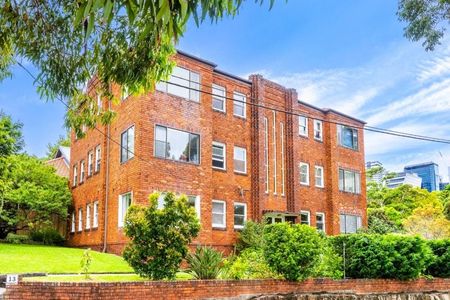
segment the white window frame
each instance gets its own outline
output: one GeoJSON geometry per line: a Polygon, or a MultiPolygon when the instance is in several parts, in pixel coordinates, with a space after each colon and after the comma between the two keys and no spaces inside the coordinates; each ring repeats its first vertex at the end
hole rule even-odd
{"type": "Polygon", "coordinates": [[[120,163],[124,163],[128,161],[134,157],[135,145],[135,137],[136,135],[135,126],[133,125],[128,127],[128,128],[121,132],[120,137],[120,163]],[[122,136],[126,133],[127,137],[126,145],[122,144],[123,140],[122,136]],[[132,141],[131,143],[129,138],[130,134],[130,130],[134,131],[133,132],[133,136],[132,141]],[[126,151],[126,157],[127,158],[123,159],[123,152],[126,151]]]}
{"type": "Polygon", "coordinates": [[[321,212],[316,212],[316,229],[325,233],[326,231],[326,226],[325,213],[321,212]],[[322,222],[318,223],[317,218],[317,216],[321,216],[322,218],[322,222]],[[323,228],[321,229],[318,228],[317,224],[321,224],[323,228]]]}
{"type": "Polygon", "coordinates": [[[339,216],[340,224],[340,233],[343,234],[347,234],[356,233],[362,226],[362,218],[360,215],[356,215],[352,214],[341,213],[339,216]],[[349,231],[347,228],[347,219],[348,217],[355,218],[356,226],[356,227],[355,231],[349,231]],[[342,227],[344,227],[344,230],[342,230],[342,227]]]}
{"type": "Polygon", "coordinates": [[[99,213],[99,203],[98,201],[94,201],[93,204],[93,222],[92,227],[94,228],[98,228],[99,220],[98,221],[99,213]]]}
{"type": "Polygon", "coordinates": [[[301,136],[308,137],[308,117],[304,116],[298,116],[298,120],[299,124],[298,129],[299,127],[299,134],[301,136]],[[304,120],[305,124],[301,124],[301,121],[299,120],[304,120]],[[301,129],[302,127],[302,130],[300,130],[301,129]],[[304,131],[303,129],[304,127],[304,131]]]}
{"type": "Polygon", "coordinates": [[[78,182],[78,168],[77,164],[73,166],[73,179],[72,186],[74,187],[78,184],[77,180],[78,182]]]}
{"type": "Polygon", "coordinates": [[[91,227],[91,204],[89,203],[87,204],[86,205],[86,216],[85,229],[90,229],[91,227]]]}
{"type": "Polygon", "coordinates": [[[273,139],[273,157],[274,169],[273,173],[274,185],[274,189],[273,194],[276,195],[277,195],[277,153],[276,134],[276,112],[274,111],[272,111],[273,115],[273,139]]]}
{"type": "Polygon", "coordinates": [[[310,211],[302,210],[300,212],[300,224],[309,225],[311,225],[311,215],[310,211]],[[302,223],[302,220],[301,219],[302,215],[307,215],[308,219],[308,223],[306,224],[302,223]]]}
{"type": "Polygon", "coordinates": [[[234,145],[233,158],[234,172],[242,174],[247,174],[247,153],[246,148],[235,146],[234,145]],[[234,163],[236,160],[236,150],[238,150],[239,149],[244,151],[244,170],[245,171],[236,170],[236,164],[234,163]]]}
{"type": "Polygon", "coordinates": [[[244,228],[245,223],[247,220],[247,205],[246,203],[238,202],[234,202],[233,209],[233,220],[234,228],[236,229],[240,229],[244,228]],[[244,220],[244,224],[242,225],[236,225],[234,221],[235,214],[235,210],[234,210],[236,206],[244,206],[244,216],[243,214],[244,220]]]}
{"type": "Polygon", "coordinates": [[[196,102],[200,102],[200,88],[201,78],[199,73],[183,67],[175,66],[175,67],[168,81],[166,82],[158,82],[156,85],[156,90],[160,91],[188,100],[196,102]],[[170,91],[169,85],[179,88],[183,88],[187,89],[188,97],[184,97],[184,95],[178,94],[170,91]],[[174,75],[173,74],[178,70],[182,70],[188,72],[189,79],[174,75]],[[192,77],[197,77],[199,81],[197,81],[192,77]]]}
{"type": "Polygon", "coordinates": [[[100,163],[101,165],[101,146],[99,145],[97,145],[95,149],[95,161],[94,170],[95,172],[99,172],[100,168],[101,168],[100,163]]]}
{"type": "Polygon", "coordinates": [[[238,92],[234,91],[236,92],[233,92],[233,114],[234,116],[246,119],[246,95],[242,93],[238,92]],[[236,107],[236,103],[242,104],[243,108],[243,115],[236,114],[234,108],[235,105],[236,107]]]}
{"type": "Polygon", "coordinates": [[[299,180],[301,185],[309,186],[310,185],[309,163],[304,162],[300,162],[299,165],[299,180]],[[306,177],[307,181],[305,182],[302,181],[302,167],[305,166],[306,166],[306,177]]]}
{"type": "Polygon", "coordinates": [[[83,183],[85,180],[85,169],[84,171],[85,167],[85,163],[83,159],[80,163],[80,183],[83,183]]]}
{"type": "Polygon", "coordinates": [[[226,113],[226,88],[222,86],[216,84],[212,84],[212,106],[213,110],[221,112],[226,113]],[[214,100],[221,101],[222,101],[223,105],[223,109],[221,109],[214,107],[214,100]],[[217,93],[214,92],[217,91],[221,93],[223,93],[223,95],[221,95],[217,93]]]}
{"type": "Polygon", "coordinates": [[[323,141],[323,122],[320,120],[314,119],[314,139],[318,141],[323,141]],[[320,123],[320,129],[321,130],[317,129],[317,125],[319,125],[320,123]],[[319,133],[320,135],[318,138],[316,135],[316,133],[319,133]]]}
{"type": "Polygon", "coordinates": [[[315,168],[315,186],[320,188],[324,188],[324,168],[325,167],[316,165],[315,168]],[[321,175],[319,178],[318,174],[318,170],[320,170],[321,174],[321,175]],[[320,184],[317,184],[317,180],[320,178],[320,184]]]}
{"type": "Polygon", "coordinates": [[[76,229],[76,221],[75,212],[72,212],[71,219],[71,233],[74,233],[76,229]]]}
{"type": "Polygon", "coordinates": [[[94,159],[94,153],[92,150],[88,152],[88,177],[91,176],[92,176],[94,167],[93,165],[94,159]]]}
{"type": "Polygon", "coordinates": [[[99,92],[97,95],[97,103],[98,113],[99,115],[103,107],[102,102],[102,96],[99,92]]]}
{"type": "Polygon", "coordinates": [[[339,124],[336,125],[337,129],[337,134],[338,144],[343,147],[349,149],[357,151],[359,150],[359,134],[358,129],[353,127],[339,124]],[[343,129],[350,129],[352,132],[352,142],[353,146],[348,146],[343,143],[343,137],[342,133],[343,129]],[[355,134],[356,136],[356,145],[355,142],[355,134]]]}
{"type": "Polygon", "coordinates": [[[123,212],[123,198],[128,195],[130,195],[130,203],[127,209],[132,205],[133,199],[133,193],[131,192],[127,192],[119,195],[118,216],[118,227],[121,228],[124,226],[125,217],[126,213],[124,215],[123,212]]]}
{"type": "Polygon", "coordinates": [[[82,208],[79,208],[78,211],[78,232],[81,232],[83,229],[83,215],[82,208]]]}
{"type": "Polygon", "coordinates": [[[212,206],[211,211],[211,217],[212,227],[215,228],[226,228],[226,202],[222,200],[212,200],[212,203],[223,204],[223,217],[222,215],[223,224],[214,223],[213,220],[214,220],[213,215],[214,215],[213,208],[212,206]]]}
{"type": "Polygon", "coordinates": [[[121,89],[121,101],[125,101],[131,94],[130,94],[128,86],[123,86],[121,89]]]}
{"type": "Polygon", "coordinates": [[[284,125],[281,121],[280,125],[280,129],[281,147],[281,172],[282,177],[281,182],[281,190],[282,188],[281,195],[284,196],[285,194],[285,155],[284,136],[284,125]]]}
{"type": "MultiPolygon", "coordinates": [[[[226,144],[218,142],[213,141],[212,143],[212,147],[216,146],[217,147],[222,147],[223,151],[223,159],[222,157],[223,163],[223,168],[222,168],[212,165],[212,168],[222,170],[226,170],[226,144]]],[[[220,159],[214,158],[214,155],[212,151],[212,158],[213,162],[215,160],[220,161],[220,159]]]]}
{"type": "Polygon", "coordinates": [[[269,159],[268,140],[268,118],[266,117],[264,117],[264,157],[265,177],[265,193],[268,194],[269,192],[269,159]]]}

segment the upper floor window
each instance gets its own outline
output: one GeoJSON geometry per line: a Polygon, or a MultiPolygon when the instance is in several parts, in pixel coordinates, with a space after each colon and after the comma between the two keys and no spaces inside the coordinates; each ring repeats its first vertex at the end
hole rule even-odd
{"type": "Polygon", "coordinates": [[[154,155],[157,157],[179,161],[188,162],[198,164],[200,160],[200,136],[196,134],[191,133],[157,125],[155,128],[155,136],[154,155]]]}
{"type": "Polygon", "coordinates": [[[127,99],[130,95],[129,88],[127,86],[123,86],[121,90],[121,101],[123,101],[127,99]]]}
{"type": "Polygon", "coordinates": [[[80,163],[80,183],[84,182],[85,168],[85,163],[83,159],[80,163]]]}
{"type": "Polygon", "coordinates": [[[342,125],[337,125],[337,136],[339,144],[342,146],[356,150],[358,149],[358,130],[355,128],[350,127],[342,125]]]}
{"type": "Polygon", "coordinates": [[[212,227],[219,228],[226,228],[226,203],[223,201],[217,200],[213,200],[212,203],[212,227]]]}
{"type": "Polygon", "coordinates": [[[321,141],[323,140],[323,125],[322,121],[318,120],[314,120],[314,139],[321,141]]]}
{"type": "Polygon", "coordinates": [[[134,126],[131,126],[121,134],[121,149],[120,147],[121,160],[120,158],[121,163],[125,162],[134,157],[134,137],[135,133],[134,126]]]}
{"type": "Polygon", "coordinates": [[[97,228],[98,227],[98,223],[99,219],[98,220],[99,214],[99,205],[98,201],[95,201],[93,204],[93,222],[92,226],[93,228],[97,228]]]}
{"type": "Polygon", "coordinates": [[[123,228],[124,224],[126,213],[128,209],[131,205],[132,200],[132,196],[131,192],[127,193],[126,193],[119,196],[118,215],[118,226],[123,228]]]}
{"type": "Polygon", "coordinates": [[[316,226],[317,230],[324,232],[325,232],[325,214],[320,212],[317,212],[316,215],[316,226]]]}
{"type": "Polygon", "coordinates": [[[324,170],[322,166],[315,166],[315,186],[318,187],[324,187],[324,170]]]}
{"type": "Polygon", "coordinates": [[[308,118],[304,116],[300,116],[298,117],[299,125],[299,135],[307,137],[308,135],[308,118]]]}
{"type": "Polygon", "coordinates": [[[244,94],[236,92],[234,92],[233,95],[234,102],[233,111],[234,115],[237,116],[244,118],[246,118],[246,97],[244,94]]]}
{"type": "Polygon", "coordinates": [[[99,172],[100,171],[101,161],[101,149],[100,145],[98,145],[95,150],[95,172],[99,172]]]}
{"type": "Polygon", "coordinates": [[[160,82],[156,85],[156,89],[160,91],[166,92],[180,97],[198,102],[200,98],[199,96],[200,94],[200,76],[199,74],[184,68],[176,66],[178,67],[175,67],[171,76],[167,82],[160,82]]]}
{"type": "Polygon", "coordinates": [[[361,186],[360,173],[358,172],[342,169],[340,167],[339,172],[339,190],[342,191],[359,194],[361,191],[361,186]]]}
{"type": "Polygon", "coordinates": [[[91,176],[93,172],[94,154],[91,150],[88,154],[88,176],[91,176]]]}
{"type": "Polygon", "coordinates": [[[300,162],[299,166],[300,176],[300,184],[305,185],[309,185],[309,165],[308,163],[300,162]]]}
{"type": "Polygon", "coordinates": [[[77,170],[77,165],[74,165],[73,168],[73,179],[72,186],[74,186],[74,188],[77,184],[78,177],[77,170]]]}
{"type": "Polygon", "coordinates": [[[212,147],[212,167],[215,168],[225,170],[226,168],[226,145],[222,143],[217,142],[213,142],[212,147]]]}
{"type": "Polygon", "coordinates": [[[243,228],[246,220],[247,212],[247,207],[245,203],[234,203],[234,228],[241,229],[243,228]]]}
{"type": "Polygon", "coordinates": [[[223,111],[221,112],[226,112],[226,91],[224,87],[214,84],[212,86],[212,94],[213,92],[212,101],[212,106],[214,110],[223,111]]]}
{"type": "Polygon", "coordinates": [[[356,233],[358,229],[362,227],[361,217],[359,216],[345,214],[341,214],[340,217],[340,233],[346,234],[349,233],[356,233]]]}
{"type": "Polygon", "coordinates": [[[247,172],[246,153],[246,149],[244,148],[234,146],[234,171],[240,173],[245,173],[247,172]]]}
{"type": "Polygon", "coordinates": [[[300,216],[300,223],[306,225],[310,225],[310,212],[308,211],[301,211],[300,216]]]}
{"type": "Polygon", "coordinates": [[[102,102],[102,96],[101,94],[97,94],[97,104],[98,112],[100,113],[103,107],[102,102]]]}

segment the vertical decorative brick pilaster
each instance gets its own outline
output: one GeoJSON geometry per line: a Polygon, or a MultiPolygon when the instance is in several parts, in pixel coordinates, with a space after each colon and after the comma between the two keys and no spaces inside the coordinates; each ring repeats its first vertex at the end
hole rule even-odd
{"type": "MultiPolygon", "coordinates": [[[[260,170],[259,149],[259,123],[260,121],[259,116],[259,112],[260,108],[255,105],[251,105],[251,135],[252,139],[251,144],[251,193],[252,215],[253,220],[257,221],[261,220],[262,217],[260,209],[260,191],[259,184],[260,186],[259,177],[260,170]]],[[[250,103],[256,104],[260,104],[259,98],[262,94],[260,90],[262,84],[261,81],[262,77],[259,75],[251,75],[250,80],[252,81],[251,96],[250,103]]]]}
{"type": "Polygon", "coordinates": [[[286,121],[286,148],[285,152],[286,176],[286,187],[287,209],[288,211],[293,212],[295,211],[295,200],[296,198],[294,186],[294,170],[295,172],[294,154],[293,152],[294,148],[293,144],[294,132],[293,126],[294,122],[293,109],[293,105],[297,100],[297,93],[295,89],[290,89],[286,91],[285,102],[286,111],[285,115],[286,121]]]}

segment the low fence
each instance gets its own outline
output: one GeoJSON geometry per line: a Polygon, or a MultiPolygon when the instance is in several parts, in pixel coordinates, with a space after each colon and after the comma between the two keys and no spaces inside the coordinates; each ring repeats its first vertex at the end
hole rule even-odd
{"type": "Polygon", "coordinates": [[[123,282],[83,282],[79,283],[59,282],[25,282],[21,281],[16,285],[8,285],[3,299],[17,300],[44,299],[126,299],[134,300],[143,299],[189,299],[234,298],[245,299],[262,295],[285,294],[304,294],[308,293],[319,294],[342,294],[363,295],[372,294],[437,293],[444,295],[443,299],[450,299],[450,279],[423,279],[407,281],[387,280],[352,279],[345,280],[312,279],[301,282],[292,282],[280,280],[203,280],[169,281],[123,282]]]}

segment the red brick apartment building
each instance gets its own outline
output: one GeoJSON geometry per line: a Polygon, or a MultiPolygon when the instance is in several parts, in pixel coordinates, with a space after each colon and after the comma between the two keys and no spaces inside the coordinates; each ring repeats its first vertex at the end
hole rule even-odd
{"type": "Polygon", "coordinates": [[[366,223],[366,198],[363,130],[364,122],[330,109],[320,109],[298,100],[297,92],[254,74],[246,80],[217,69],[215,64],[179,51],[176,56],[177,66],[168,83],[159,83],[155,92],[138,96],[128,96],[117,87],[112,91],[121,96],[122,102],[111,107],[118,113],[112,124],[88,131],[86,137],[77,140],[72,134],[70,182],[74,200],[69,229],[69,242],[71,246],[90,247],[120,254],[127,240],[123,233],[123,217],[130,203],[146,204],[150,193],[156,191],[171,191],[188,195],[190,203],[194,206],[200,219],[202,229],[194,244],[204,244],[227,250],[234,244],[237,232],[248,219],[275,222],[287,221],[308,224],[331,235],[343,232],[353,232],[366,223]]]}

